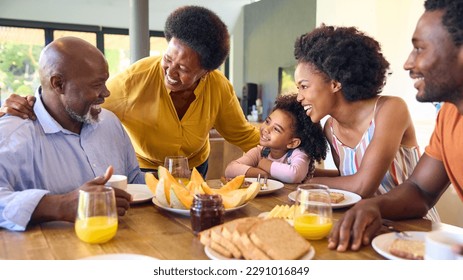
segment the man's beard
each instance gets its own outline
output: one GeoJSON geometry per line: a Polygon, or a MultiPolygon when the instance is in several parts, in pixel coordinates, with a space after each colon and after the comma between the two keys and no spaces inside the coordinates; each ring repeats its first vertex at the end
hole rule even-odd
{"type": "Polygon", "coordinates": [[[455,88],[454,84],[442,83],[437,86],[436,87],[436,83],[429,83],[425,85],[424,94],[420,96],[416,96],[417,101],[422,102],[453,102],[459,98],[459,92],[455,88]]]}
{"type": "Polygon", "coordinates": [[[65,109],[71,118],[79,122],[86,124],[95,124],[99,122],[99,114],[98,114],[94,116],[91,113],[91,109],[83,116],[78,114],[74,111],[68,106],[66,106],[65,109]]]}

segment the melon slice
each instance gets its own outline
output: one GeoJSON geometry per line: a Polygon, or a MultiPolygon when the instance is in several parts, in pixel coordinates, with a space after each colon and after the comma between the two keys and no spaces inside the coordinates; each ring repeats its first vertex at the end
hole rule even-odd
{"type": "Polygon", "coordinates": [[[194,194],[195,188],[195,184],[194,182],[190,180],[186,186],[185,187],[189,192],[190,194],[194,194]]]}
{"type": "Polygon", "coordinates": [[[205,193],[201,185],[196,185],[195,187],[194,194],[205,194],[205,193]]]}
{"type": "Polygon", "coordinates": [[[217,191],[219,190],[211,188],[206,184],[208,183],[204,182],[201,185],[201,187],[205,194],[210,194],[210,195],[215,194],[219,193],[217,191]]]}
{"type": "MultiPolygon", "coordinates": [[[[158,181],[158,183],[155,190],[155,196],[161,205],[166,206],[166,207],[170,205],[170,199],[168,199],[167,195],[165,192],[164,182],[165,180],[166,179],[162,178],[158,181]]],[[[170,197],[170,194],[169,195],[170,197]]]]}
{"type": "Polygon", "coordinates": [[[170,192],[170,205],[172,208],[181,209],[190,209],[193,202],[193,195],[191,195],[187,189],[181,186],[173,185],[171,185],[170,192]]]}
{"type": "Polygon", "coordinates": [[[158,174],[159,180],[164,179],[163,181],[164,183],[164,191],[168,204],[166,205],[170,205],[170,189],[171,185],[175,185],[181,187],[182,187],[179,183],[171,174],[166,168],[162,166],[158,166],[158,174]]]}
{"type": "Polygon", "coordinates": [[[246,202],[251,200],[255,198],[259,192],[260,190],[260,185],[258,182],[254,182],[246,189],[246,198],[245,200],[246,202]]]}
{"type": "Polygon", "coordinates": [[[245,203],[247,194],[247,189],[236,189],[238,190],[234,190],[221,194],[222,198],[222,201],[225,209],[228,209],[237,207],[245,203]]]}
{"type": "Polygon", "coordinates": [[[191,174],[190,179],[190,181],[196,182],[194,183],[201,185],[204,181],[205,183],[205,181],[202,176],[197,170],[195,167],[194,167],[191,174]]]}
{"type": "Polygon", "coordinates": [[[191,195],[198,194],[203,194],[205,193],[201,186],[201,184],[195,181],[190,181],[186,187],[186,188],[189,192],[191,195]]]}
{"type": "Polygon", "coordinates": [[[244,183],[245,175],[239,175],[228,182],[223,186],[219,189],[216,191],[221,194],[224,193],[225,193],[230,191],[239,189],[243,184],[244,183]]]}
{"type": "Polygon", "coordinates": [[[159,180],[155,177],[153,173],[147,172],[145,174],[145,181],[147,185],[150,190],[154,195],[156,194],[156,190],[157,186],[159,180]]]}
{"type": "Polygon", "coordinates": [[[159,179],[164,178],[166,183],[170,187],[171,184],[178,185],[176,186],[181,186],[181,185],[172,175],[165,167],[161,166],[159,166],[158,169],[158,175],[159,179]]]}

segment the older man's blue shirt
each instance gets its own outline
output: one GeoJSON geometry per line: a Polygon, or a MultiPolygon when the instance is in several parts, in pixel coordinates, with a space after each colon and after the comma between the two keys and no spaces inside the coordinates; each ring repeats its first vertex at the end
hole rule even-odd
{"type": "Polygon", "coordinates": [[[144,183],[144,173],[140,171],[133,147],[128,136],[117,117],[111,112],[103,109],[99,116],[100,120],[97,124],[84,124],[81,131],[80,135],[67,130],[57,123],[46,110],[40,98],[40,94],[36,94],[37,101],[34,106],[34,111],[37,117],[37,121],[25,120],[11,116],[0,117],[0,175],[0,226],[12,230],[25,230],[36,207],[45,194],[63,194],[76,189],[86,182],[98,176],[103,175],[110,164],[114,167],[114,174],[127,174],[129,183],[144,183]]]}

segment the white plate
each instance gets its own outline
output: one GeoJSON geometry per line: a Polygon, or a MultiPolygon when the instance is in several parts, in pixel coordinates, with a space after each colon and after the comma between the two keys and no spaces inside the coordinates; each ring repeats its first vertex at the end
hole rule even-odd
{"type": "MultiPolygon", "coordinates": [[[[164,205],[159,202],[156,198],[157,197],[153,197],[151,201],[155,204],[154,205],[164,210],[178,214],[186,216],[190,216],[190,210],[173,208],[164,205]]],[[[225,209],[225,213],[235,211],[244,207],[249,203],[246,203],[235,208],[225,209]]]]}
{"type": "Polygon", "coordinates": [[[156,260],[158,259],[150,256],[135,254],[101,254],[103,255],[98,255],[82,258],[79,260],[156,260]]]}
{"type": "MultiPolygon", "coordinates": [[[[394,240],[398,238],[395,232],[391,232],[376,236],[372,241],[372,246],[377,253],[388,259],[393,260],[406,260],[408,259],[401,258],[391,254],[389,251],[389,248],[394,240]]],[[[418,231],[405,231],[412,236],[406,239],[424,241],[426,232],[418,231]]]]}
{"type": "Polygon", "coordinates": [[[131,194],[133,199],[132,204],[135,204],[145,202],[151,200],[154,196],[150,189],[144,184],[129,184],[127,185],[127,189],[126,191],[131,194]]]}
{"type": "MultiPolygon", "coordinates": [[[[284,187],[284,184],[281,182],[275,180],[269,179],[268,178],[267,183],[268,188],[265,190],[260,190],[258,194],[258,195],[262,195],[272,193],[284,187]]],[[[256,182],[257,180],[257,178],[250,178],[246,177],[245,180],[245,181],[252,182],[256,182]]],[[[261,179],[261,182],[263,182],[263,179],[261,179]]]]}
{"type": "MultiPolygon", "coordinates": [[[[212,260],[236,260],[233,258],[229,258],[225,256],[224,256],[210,248],[209,246],[205,246],[204,250],[206,255],[212,260]]],[[[310,250],[303,256],[298,260],[312,260],[315,255],[315,250],[313,246],[311,246],[310,250]]]]}
{"type": "MultiPolygon", "coordinates": [[[[361,196],[355,193],[343,190],[335,189],[330,189],[330,191],[342,193],[344,194],[344,200],[338,203],[332,203],[332,208],[335,209],[346,207],[353,205],[359,201],[361,200],[361,196]]],[[[292,191],[288,196],[288,197],[291,201],[295,201],[296,193],[296,191],[292,191]]]]}

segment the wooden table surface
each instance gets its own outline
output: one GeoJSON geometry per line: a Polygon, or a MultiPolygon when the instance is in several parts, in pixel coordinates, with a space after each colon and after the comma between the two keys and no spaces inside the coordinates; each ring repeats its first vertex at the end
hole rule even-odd
{"type": "MultiPolygon", "coordinates": [[[[204,247],[191,231],[190,218],[159,209],[151,202],[133,205],[124,217],[120,217],[118,231],[115,237],[107,243],[93,245],[82,242],[76,237],[73,223],[59,222],[50,222],[28,228],[26,232],[16,232],[0,229],[0,259],[29,260],[49,260],[56,259],[67,260],[78,259],[96,255],[122,253],[148,255],[159,259],[176,260],[196,260],[209,259],[204,252],[204,247]]],[[[250,216],[256,216],[262,212],[270,211],[275,205],[292,204],[287,195],[296,189],[296,185],[285,185],[285,187],[273,193],[257,197],[243,208],[225,214],[225,222],[236,218],[250,216]]],[[[310,241],[316,251],[314,259],[331,260],[341,259],[353,260],[385,259],[370,246],[364,247],[357,252],[345,252],[341,253],[327,249],[327,239],[317,241],[310,241]]],[[[394,222],[394,226],[401,230],[428,231],[432,228],[432,222],[422,219],[394,222]]],[[[344,213],[346,209],[334,209],[332,217],[336,220],[344,213]]]]}

